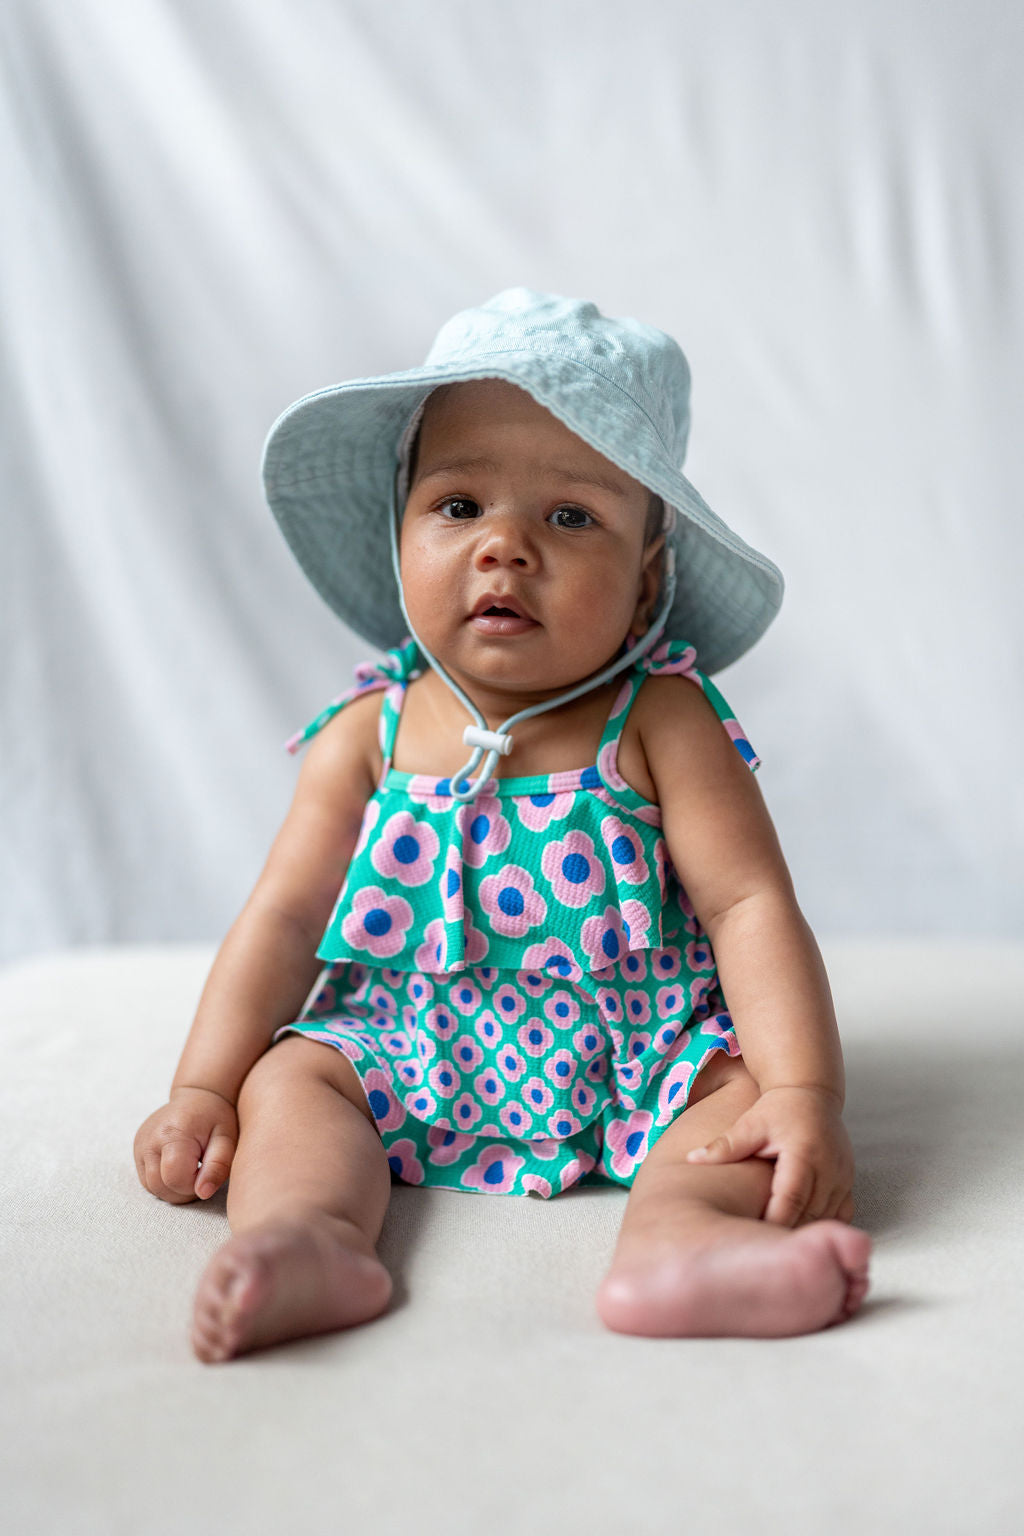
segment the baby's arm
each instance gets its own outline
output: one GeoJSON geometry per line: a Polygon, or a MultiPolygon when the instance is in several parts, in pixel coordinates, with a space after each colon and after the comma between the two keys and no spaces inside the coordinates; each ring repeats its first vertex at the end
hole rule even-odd
{"type": "Polygon", "coordinates": [[[141,1181],[150,1192],[174,1203],[211,1195],[227,1177],[238,1136],[235,1105],[242,1082],[278,1027],[295,1019],[321,968],[315,952],[346,872],[381,762],[376,742],[380,695],[357,699],[325,727],[307,752],[289,813],[274,842],[259,880],[217,954],[171,1087],[169,1102],[146,1120],[135,1138],[135,1160],[141,1181]]]}
{"type": "Polygon", "coordinates": [[[836,1214],[846,1201],[853,1184],[853,1152],[840,1116],[845,1094],[843,1059],[832,999],[822,958],[798,903],[773,825],[755,781],[697,685],[682,679],[648,679],[637,703],[640,740],[663,812],[665,835],[672,862],[715,953],[720,980],[746,1064],[762,1095],[727,1135],[691,1155],[692,1160],[734,1160],[753,1155],[778,1159],[766,1216],[787,1225],[836,1214]]]}

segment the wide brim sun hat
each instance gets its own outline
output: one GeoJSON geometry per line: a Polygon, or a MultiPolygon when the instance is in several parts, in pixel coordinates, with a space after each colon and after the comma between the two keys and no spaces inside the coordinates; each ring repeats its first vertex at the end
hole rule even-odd
{"type": "Polygon", "coordinates": [[[502,379],[523,389],[585,442],[675,509],[666,537],[675,552],[676,589],[662,637],[692,643],[700,669],[710,674],[734,662],[760,638],[780,608],[784,583],[779,569],[717,517],[682,472],[690,426],[690,370],[683,352],[667,333],[632,319],[603,316],[594,304],[516,287],[456,315],[442,327],[424,364],[419,368],[337,384],[305,396],[286,409],[271,428],[264,447],[263,476],[267,501],[296,559],[326,603],[361,637],[384,651],[397,645],[408,632],[392,567],[390,527],[402,446],[408,447],[409,429],[429,395],[440,386],[486,378],[502,379]]]}

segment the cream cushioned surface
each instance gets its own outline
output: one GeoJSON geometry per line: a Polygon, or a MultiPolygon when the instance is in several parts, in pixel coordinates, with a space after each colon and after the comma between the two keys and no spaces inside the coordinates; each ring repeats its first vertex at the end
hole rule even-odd
{"type": "Polygon", "coordinates": [[[228,1234],[223,1193],[204,1206],[167,1207],[140,1188],[130,1154],[137,1124],[163,1101],[213,950],[190,946],[79,950],[36,959],[1,972],[3,1143],[3,1519],[7,1531],[149,1535],[355,1531],[477,1536],[632,1533],[1010,1533],[1024,1523],[1020,1444],[1024,1174],[1021,1107],[1024,950],[963,945],[825,944],[849,1069],[847,1119],[858,1156],[857,1219],[876,1238],[872,1293],[853,1322],[796,1340],[646,1340],[613,1335],[600,1325],[591,1300],[611,1253],[627,1194],[613,1186],[583,1190],[549,1203],[396,1186],[380,1249],[397,1282],[390,1312],[368,1326],[210,1368],[194,1361],[186,1338],[193,1288],[205,1261],[228,1234]]]}

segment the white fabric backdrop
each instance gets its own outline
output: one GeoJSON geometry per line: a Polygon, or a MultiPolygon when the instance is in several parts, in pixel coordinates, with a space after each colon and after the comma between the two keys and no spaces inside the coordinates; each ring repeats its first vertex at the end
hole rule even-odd
{"type": "Polygon", "coordinates": [[[483,0],[10,0],[0,9],[3,364],[2,955],[89,941],[219,938],[249,891],[289,800],[296,769],[278,744],[343,686],[365,647],[343,630],[298,572],[263,503],[258,471],[263,435],[282,407],[317,386],[419,362],[442,320],[514,283],[591,297],[609,312],[637,315],[676,334],[693,365],[695,413],[687,472],[717,512],[782,565],[789,586],[781,617],[756,649],[719,680],[766,762],[760,777],[809,918],[821,934],[1017,935],[1024,929],[1020,578],[1024,540],[1017,510],[1022,284],[1022,17],[1012,0],[863,0],[855,7],[751,1],[483,0]]]}

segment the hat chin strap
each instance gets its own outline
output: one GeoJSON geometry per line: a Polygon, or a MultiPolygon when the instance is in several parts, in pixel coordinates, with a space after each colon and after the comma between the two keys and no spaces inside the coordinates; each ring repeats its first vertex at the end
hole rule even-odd
{"type": "Polygon", "coordinates": [[[556,708],[597,688],[631,665],[657,642],[667,621],[674,600],[676,584],[675,553],[666,541],[665,551],[664,598],[657,615],[647,632],[629,651],[599,673],[552,699],[530,707],[508,718],[496,732],[489,730],[480,711],[423,644],[413,627],[406,608],[400,573],[398,486],[401,467],[393,485],[390,530],[392,562],[401,609],[411,636],[430,665],[465,707],[476,723],[465,728],[462,740],[474,749],[467,762],[451,780],[451,795],[462,803],[472,801],[493,774],[499,755],[507,756],[513,749],[511,728],[522,721],[556,708]],[[483,766],[474,780],[468,778],[482,762],[483,766]]]}

